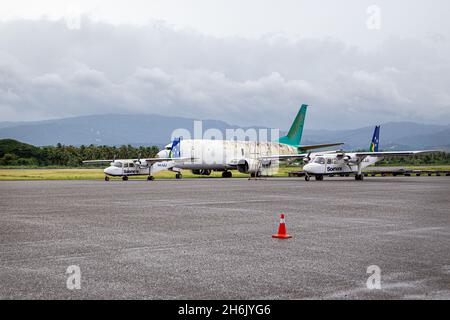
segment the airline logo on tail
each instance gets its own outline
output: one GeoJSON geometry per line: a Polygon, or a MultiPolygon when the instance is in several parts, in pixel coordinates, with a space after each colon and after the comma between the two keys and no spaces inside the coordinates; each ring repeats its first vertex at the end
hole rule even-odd
{"type": "Polygon", "coordinates": [[[370,152],[378,152],[379,142],[379,140],[380,126],[376,126],[374,131],[372,141],[370,147],[370,152]]]}
{"type": "Polygon", "coordinates": [[[169,156],[169,158],[179,158],[180,156],[180,152],[181,138],[174,138],[170,151],[169,156]]]}
{"type": "Polygon", "coordinates": [[[287,135],[280,138],[279,141],[281,143],[293,146],[299,146],[301,141],[304,123],[306,115],[306,113],[308,105],[304,104],[303,104],[300,109],[287,135]]]}

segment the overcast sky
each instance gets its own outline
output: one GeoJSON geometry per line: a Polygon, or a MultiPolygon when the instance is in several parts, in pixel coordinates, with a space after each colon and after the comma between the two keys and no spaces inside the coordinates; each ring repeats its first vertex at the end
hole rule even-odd
{"type": "Polygon", "coordinates": [[[0,4],[0,121],[36,120],[89,114],[138,112],[142,113],[175,114],[188,117],[221,119],[231,123],[245,125],[258,124],[285,129],[301,103],[309,103],[308,128],[350,128],[390,121],[413,121],[443,124],[450,124],[450,1],[369,1],[359,0],[335,1],[265,0],[63,1],[15,1],[0,4]]]}

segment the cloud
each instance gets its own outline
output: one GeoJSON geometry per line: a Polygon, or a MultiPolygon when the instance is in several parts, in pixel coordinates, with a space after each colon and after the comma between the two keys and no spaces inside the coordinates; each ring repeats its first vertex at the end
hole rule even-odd
{"type": "Polygon", "coordinates": [[[337,39],[287,39],[277,35],[254,39],[231,37],[220,38],[204,35],[193,31],[177,30],[163,23],[151,24],[142,27],[94,22],[84,16],[78,29],[68,28],[65,20],[14,20],[0,23],[0,112],[4,120],[29,120],[103,113],[150,113],[178,115],[200,119],[221,119],[234,124],[275,126],[285,129],[301,103],[311,104],[308,127],[334,128],[373,124],[377,122],[405,120],[448,123],[450,112],[450,45],[448,36],[431,36],[425,39],[390,38],[373,51],[362,51],[337,39]]]}

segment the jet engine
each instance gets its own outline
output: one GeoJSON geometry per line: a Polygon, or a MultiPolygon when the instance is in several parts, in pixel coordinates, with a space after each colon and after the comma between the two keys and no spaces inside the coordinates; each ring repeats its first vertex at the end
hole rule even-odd
{"type": "Polygon", "coordinates": [[[241,173],[256,173],[256,172],[258,168],[258,161],[253,159],[242,159],[238,161],[237,166],[237,170],[241,173]]]}

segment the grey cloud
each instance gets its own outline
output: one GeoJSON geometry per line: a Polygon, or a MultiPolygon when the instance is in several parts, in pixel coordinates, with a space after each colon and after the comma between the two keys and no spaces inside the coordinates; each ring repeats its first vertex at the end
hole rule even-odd
{"type": "Polygon", "coordinates": [[[279,126],[284,129],[301,103],[306,102],[311,104],[308,126],[327,128],[350,127],[394,120],[406,120],[448,123],[450,112],[450,44],[447,36],[418,39],[391,38],[375,51],[362,51],[335,39],[289,39],[278,36],[267,36],[260,39],[222,38],[207,36],[195,32],[177,30],[163,24],[153,24],[143,27],[95,23],[84,17],[80,30],[69,29],[64,21],[34,21],[18,20],[0,23],[0,112],[6,120],[26,120],[103,113],[145,113],[174,114],[196,118],[218,118],[237,124],[279,126]]]}

